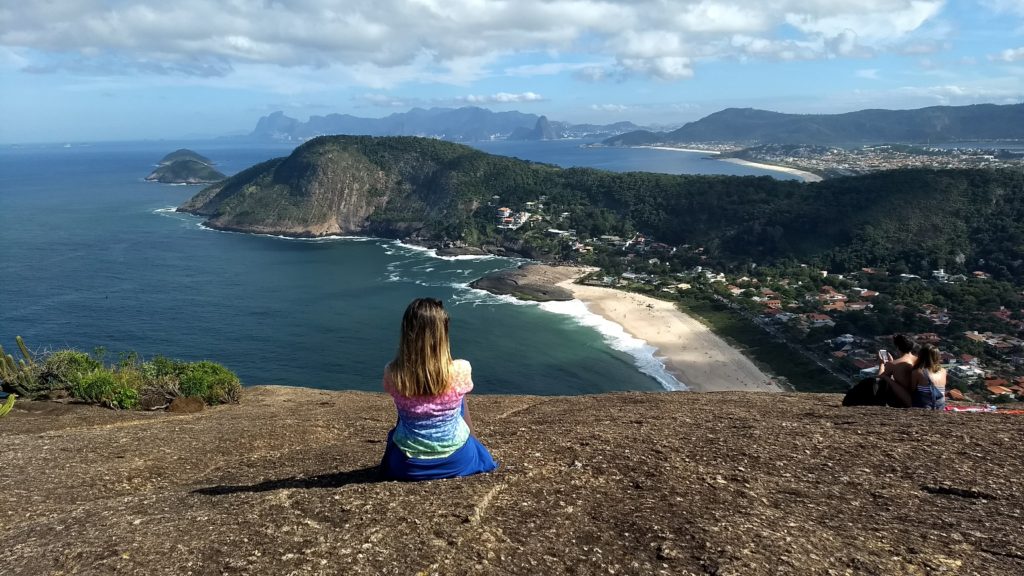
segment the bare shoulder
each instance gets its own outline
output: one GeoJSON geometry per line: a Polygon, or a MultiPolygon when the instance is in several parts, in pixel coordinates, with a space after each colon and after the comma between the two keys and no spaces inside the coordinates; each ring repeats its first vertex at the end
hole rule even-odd
{"type": "Polygon", "coordinates": [[[473,389],[473,385],[471,365],[467,360],[453,360],[452,380],[455,390],[464,395],[473,389]]]}

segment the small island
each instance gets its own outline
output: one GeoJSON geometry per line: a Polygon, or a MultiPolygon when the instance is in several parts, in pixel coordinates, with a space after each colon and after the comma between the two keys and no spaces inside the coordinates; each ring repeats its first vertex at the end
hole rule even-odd
{"type": "Polygon", "coordinates": [[[193,151],[186,149],[180,149],[166,155],[161,159],[157,168],[146,177],[146,181],[153,181],[170,184],[208,184],[224,180],[227,176],[215,169],[211,160],[193,151]]]}

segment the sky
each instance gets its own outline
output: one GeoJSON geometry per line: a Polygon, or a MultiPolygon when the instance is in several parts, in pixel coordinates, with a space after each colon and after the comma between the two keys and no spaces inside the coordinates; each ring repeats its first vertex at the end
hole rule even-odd
{"type": "Polygon", "coordinates": [[[547,115],[552,120],[603,123],[627,120],[646,125],[676,126],[728,107],[750,107],[793,113],[835,113],[870,108],[908,109],[936,105],[1024,103],[1024,0],[174,0],[4,0],[0,5],[0,143],[61,142],[193,138],[248,133],[261,116],[280,110],[300,120],[336,112],[376,118],[414,108],[474,106],[547,115]]]}

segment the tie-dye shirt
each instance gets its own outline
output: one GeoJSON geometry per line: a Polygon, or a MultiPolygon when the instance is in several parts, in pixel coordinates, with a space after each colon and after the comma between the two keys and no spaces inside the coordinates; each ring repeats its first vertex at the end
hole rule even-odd
{"type": "Polygon", "coordinates": [[[398,414],[398,421],[391,440],[409,458],[427,459],[447,457],[463,446],[470,436],[470,430],[462,416],[461,410],[464,397],[473,387],[470,362],[463,360],[454,360],[452,368],[452,381],[448,391],[436,396],[404,396],[396,390],[386,368],[383,380],[383,389],[393,397],[398,414]]]}

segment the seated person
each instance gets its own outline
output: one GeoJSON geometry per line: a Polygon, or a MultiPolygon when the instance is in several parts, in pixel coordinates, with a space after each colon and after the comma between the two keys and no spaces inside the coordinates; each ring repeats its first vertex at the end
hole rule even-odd
{"type": "Polygon", "coordinates": [[[917,361],[917,357],[914,353],[917,347],[915,342],[903,334],[897,334],[893,336],[893,344],[900,355],[895,358],[888,357],[887,351],[880,351],[879,378],[885,379],[889,390],[887,406],[908,408],[912,406],[912,378],[913,366],[917,361]]]}
{"type": "Polygon", "coordinates": [[[494,470],[497,465],[487,450],[470,432],[471,421],[465,397],[473,388],[470,362],[451,359],[448,334],[449,319],[440,300],[423,298],[412,301],[405,311],[398,350],[394,359],[386,366],[383,379],[383,389],[393,397],[399,420],[389,433],[381,470],[386,478],[401,480],[426,480],[470,475],[494,470]]]}
{"type": "Polygon", "coordinates": [[[931,345],[924,345],[918,355],[918,359],[913,368],[912,376],[913,392],[913,398],[912,407],[943,410],[945,406],[946,371],[941,365],[941,356],[939,350],[931,345]]]}

